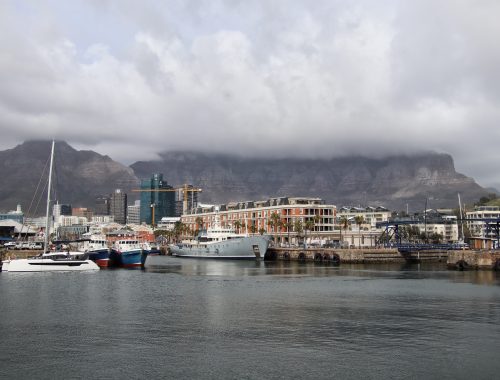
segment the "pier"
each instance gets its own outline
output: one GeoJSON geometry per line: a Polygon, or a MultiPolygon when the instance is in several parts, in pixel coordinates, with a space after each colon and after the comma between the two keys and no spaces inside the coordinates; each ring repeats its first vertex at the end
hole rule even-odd
{"type": "Polygon", "coordinates": [[[464,270],[474,269],[479,270],[500,270],[500,251],[496,250],[487,251],[465,250],[460,251],[450,251],[447,262],[447,266],[451,269],[464,270]]]}
{"type": "Polygon", "coordinates": [[[407,261],[395,248],[372,248],[350,249],[320,248],[302,248],[298,247],[284,248],[275,248],[268,248],[265,258],[267,260],[300,261],[310,261],[330,263],[338,265],[344,263],[378,263],[401,262],[407,261]]]}

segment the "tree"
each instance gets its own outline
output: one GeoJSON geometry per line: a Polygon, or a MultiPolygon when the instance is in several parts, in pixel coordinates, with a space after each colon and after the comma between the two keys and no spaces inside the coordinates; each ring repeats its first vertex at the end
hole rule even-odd
{"type": "MultiPolygon", "coordinates": [[[[273,212],[270,217],[270,219],[269,223],[272,228],[274,227],[275,236],[277,233],[276,229],[279,227],[280,227],[280,223],[281,221],[280,216],[277,212],[273,212]]],[[[275,241],[277,239],[277,235],[276,237],[275,241]]]]}
{"type": "Polygon", "coordinates": [[[203,218],[200,216],[199,216],[195,218],[195,222],[198,230],[204,229],[203,228],[203,218]]]}
{"type": "MultiPolygon", "coordinates": [[[[313,219],[314,224],[313,228],[315,228],[317,224],[318,225],[321,220],[321,219],[320,215],[315,215],[313,219]]],[[[319,230],[316,230],[317,234],[316,235],[319,241],[320,240],[321,242],[321,236],[320,238],[319,230]]]]}
{"type": "MultiPolygon", "coordinates": [[[[304,224],[305,243],[306,245],[307,243],[307,232],[308,230],[311,231],[314,229],[315,224],[313,219],[308,219],[304,224]]],[[[307,246],[306,247],[307,249],[307,246]]]]}
{"type": "Polygon", "coordinates": [[[253,224],[250,226],[251,233],[255,234],[257,231],[257,226],[256,228],[255,224],[251,223],[253,224]]]}
{"type": "Polygon", "coordinates": [[[438,244],[442,243],[443,237],[441,234],[437,233],[432,233],[429,237],[432,243],[434,244],[438,244]]]}
{"type": "Polygon", "coordinates": [[[184,223],[180,222],[176,222],[174,226],[174,234],[173,234],[177,242],[178,239],[179,241],[179,237],[184,235],[188,229],[186,225],[184,223]]]}
{"type": "Polygon", "coordinates": [[[269,221],[268,219],[268,224],[271,228],[271,235],[273,235],[273,241],[275,244],[275,237],[272,232],[273,232],[274,228],[274,220],[270,219],[269,221]]]}
{"type": "Polygon", "coordinates": [[[294,231],[297,233],[297,240],[299,240],[300,235],[303,231],[303,225],[302,220],[298,219],[294,221],[293,226],[294,231]]]}
{"type": "Polygon", "coordinates": [[[290,229],[293,228],[293,223],[289,220],[284,220],[282,224],[283,228],[285,228],[287,232],[288,245],[289,243],[290,245],[290,229]]]}
{"type": "Polygon", "coordinates": [[[340,232],[340,242],[342,245],[342,229],[344,229],[344,231],[347,231],[348,225],[349,225],[348,220],[346,216],[341,216],[339,220],[340,232]]]}
{"type": "Polygon", "coordinates": [[[239,220],[236,220],[234,223],[234,227],[239,234],[239,229],[240,229],[242,224],[241,223],[239,220]]]}
{"type": "Polygon", "coordinates": [[[361,247],[361,226],[364,222],[364,220],[363,216],[359,215],[357,215],[354,219],[356,224],[358,225],[359,238],[357,239],[359,240],[358,243],[360,249],[361,247]]]}

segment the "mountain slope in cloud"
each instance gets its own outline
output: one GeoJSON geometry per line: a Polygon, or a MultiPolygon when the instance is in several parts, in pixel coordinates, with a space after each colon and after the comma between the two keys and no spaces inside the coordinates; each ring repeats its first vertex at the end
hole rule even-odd
{"type": "MultiPolygon", "coordinates": [[[[84,206],[93,207],[97,196],[109,194],[116,188],[121,188],[127,191],[137,186],[138,181],[131,169],[114,161],[110,158],[91,151],[77,151],[65,142],[56,142],[55,149],[54,180],[54,195],[52,199],[57,200],[61,203],[68,203],[74,206],[84,206]]],[[[13,210],[19,202],[23,209],[26,213],[35,196],[30,215],[45,215],[45,194],[34,194],[41,177],[41,187],[46,186],[48,175],[48,163],[51,141],[30,141],[17,146],[12,149],[0,151],[0,168],[2,175],[2,180],[0,184],[0,210],[13,210]]]]}
{"type": "MultiPolygon", "coordinates": [[[[267,159],[243,158],[235,156],[184,152],[171,152],[162,154],[159,161],[141,161],[127,167],[93,151],[77,151],[65,142],[57,142],[56,147],[55,174],[54,178],[56,193],[53,199],[76,206],[93,207],[97,196],[109,194],[117,187],[127,191],[131,200],[136,196],[129,191],[138,186],[139,178],[149,178],[154,173],[163,173],[165,181],[174,186],[190,183],[203,189],[199,199],[206,203],[222,203],[231,201],[258,200],[278,196],[302,196],[319,197],[338,206],[347,205],[381,205],[397,210],[405,209],[407,203],[412,210],[422,210],[427,197],[429,207],[457,207],[457,193],[460,193],[464,202],[470,204],[489,192],[480,186],[471,178],[456,172],[451,155],[431,153],[410,156],[396,156],[380,159],[360,157],[350,157],[330,159],[267,159]]],[[[0,186],[0,210],[8,211],[15,208],[19,202],[26,212],[48,160],[50,151],[50,141],[30,141],[5,151],[0,151],[0,168],[2,175],[0,186]]],[[[45,211],[45,196],[38,196],[38,208],[30,214],[42,215],[45,211]]],[[[41,180],[45,185],[47,175],[41,180]]]]}
{"type": "Polygon", "coordinates": [[[138,177],[148,177],[154,172],[161,172],[169,183],[176,185],[188,182],[204,189],[200,197],[203,201],[211,203],[221,203],[231,201],[256,200],[279,196],[302,196],[319,197],[338,206],[347,205],[381,205],[394,209],[405,209],[407,203],[411,209],[422,210],[427,197],[429,207],[457,207],[457,193],[461,194],[463,200],[469,204],[488,192],[472,179],[455,171],[453,158],[446,154],[428,153],[411,156],[396,156],[380,159],[353,157],[326,159],[258,159],[240,158],[235,156],[181,152],[163,153],[161,161],[148,161],[138,162],[130,166],[138,177]]]}

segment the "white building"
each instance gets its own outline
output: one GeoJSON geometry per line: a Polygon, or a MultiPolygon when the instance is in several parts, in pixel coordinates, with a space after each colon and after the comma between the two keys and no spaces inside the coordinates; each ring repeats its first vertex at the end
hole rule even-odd
{"type": "Polygon", "coordinates": [[[113,223],[114,221],[114,216],[110,215],[93,215],[92,218],[91,222],[93,225],[106,224],[113,223]]]}
{"type": "Polygon", "coordinates": [[[165,230],[170,231],[174,229],[176,223],[180,222],[181,218],[182,217],[162,217],[159,223],[157,224],[156,229],[161,230],[165,230]]]}
{"type": "Polygon", "coordinates": [[[136,200],[134,204],[135,205],[129,205],[127,208],[127,224],[140,224],[140,200],[136,200]]]}
{"type": "Polygon", "coordinates": [[[343,217],[347,218],[348,222],[352,225],[356,224],[355,219],[357,216],[361,216],[363,218],[363,222],[362,226],[366,228],[366,227],[370,226],[371,230],[376,230],[376,222],[384,222],[388,221],[391,215],[391,211],[383,207],[343,207],[338,210],[337,216],[337,220],[343,217]]]}
{"type": "Polygon", "coordinates": [[[496,206],[480,206],[476,207],[474,211],[466,212],[466,224],[472,236],[478,238],[496,238],[496,235],[491,228],[488,235],[487,231],[488,229],[487,222],[480,219],[487,219],[496,220],[500,219],[500,207],[496,206]]]}
{"type": "Polygon", "coordinates": [[[457,220],[457,216],[445,215],[447,216],[442,216],[440,221],[435,221],[431,220],[427,223],[420,223],[416,225],[418,228],[420,233],[423,233],[430,237],[433,234],[440,234],[443,238],[443,242],[452,243],[456,243],[459,239],[459,232],[457,220]]]}

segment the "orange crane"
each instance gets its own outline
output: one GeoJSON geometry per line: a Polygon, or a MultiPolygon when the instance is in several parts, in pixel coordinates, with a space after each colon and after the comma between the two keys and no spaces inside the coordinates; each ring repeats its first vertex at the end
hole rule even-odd
{"type": "MultiPolygon", "coordinates": [[[[183,214],[185,214],[187,210],[188,202],[188,193],[202,192],[202,188],[196,188],[190,187],[185,183],[182,187],[178,187],[170,189],[133,189],[132,192],[172,192],[182,190],[183,194],[183,214]]],[[[152,211],[152,224],[154,227],[155,221],[155,205],[153,204],[151,205],[152,211]]]]}

